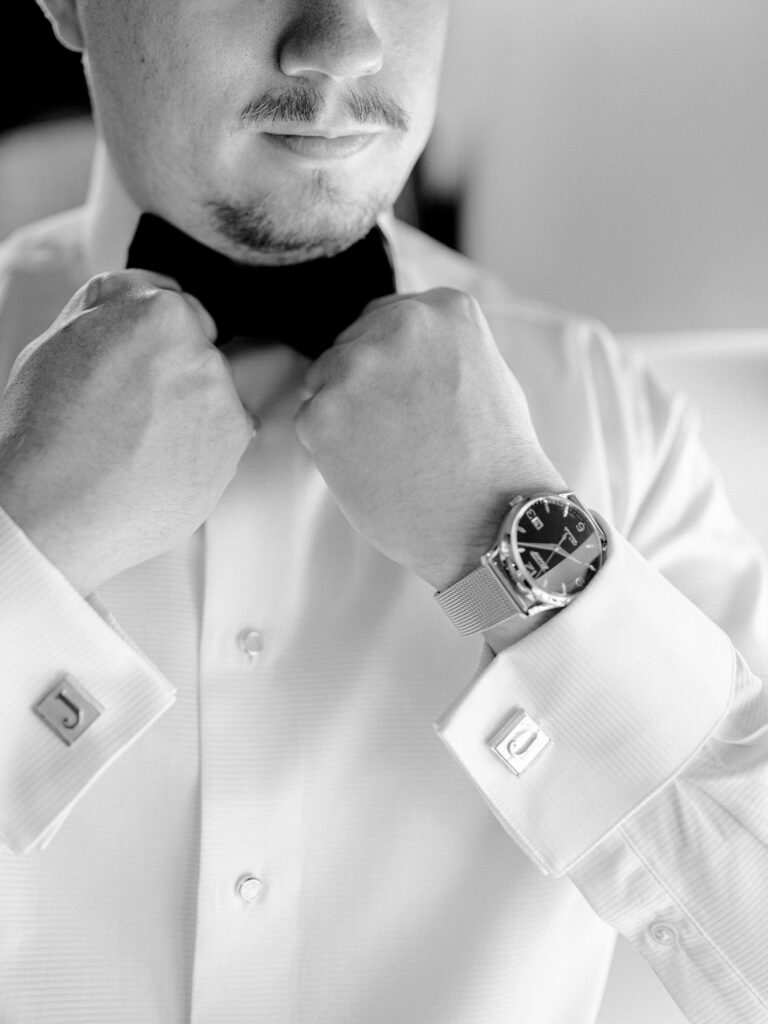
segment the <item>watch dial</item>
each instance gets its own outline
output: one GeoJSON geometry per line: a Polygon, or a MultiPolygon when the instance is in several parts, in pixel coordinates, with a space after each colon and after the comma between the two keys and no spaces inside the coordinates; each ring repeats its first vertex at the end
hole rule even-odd
{"type": "Polygon", "coordinates": [[[584,587],[599,566],[602,554],[601,540],[589,518],[577,507],[566,501],[549,498],[534,500],[520,516],[513,541],[518,560],[530,582],[535,583],[536,587],[556,597],[563,597],[577,592],[584,587]]]}

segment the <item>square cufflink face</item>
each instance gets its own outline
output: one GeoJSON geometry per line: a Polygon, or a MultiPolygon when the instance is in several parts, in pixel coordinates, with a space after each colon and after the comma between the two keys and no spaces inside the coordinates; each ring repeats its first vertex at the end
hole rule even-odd
{"type": "Polygon", "coordinates": [[[552,741],[548,734],[525,712],[521,709],[499,730],[489,742],[489,746],[508,768],[518,776],[523,774],[543,752],[552,741]]]}
{"type": "Polygon", "coordinates": [[[71,746],[100,715],[104,708],[85,690],[83,686],[70,676],[65,675],[34,707],[35,712],[64,743],[71,746]]]}

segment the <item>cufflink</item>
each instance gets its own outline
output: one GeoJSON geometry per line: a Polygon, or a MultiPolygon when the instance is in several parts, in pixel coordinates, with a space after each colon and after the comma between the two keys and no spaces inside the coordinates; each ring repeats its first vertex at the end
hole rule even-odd
{"type": "Polygon", "coordinates": [[[32,709],[65,744],[70,745],[81,736],[98,717],[104,709],[84,688],[69,675],[65,675],[32,709]]]}
{"type": "Polygon", "coordinates": [[[522,709],[515,713],[493,737],[488,744],[494,752],[515,775],[520,776],[534,763],[552,741],[550,736],[522,709]]]}

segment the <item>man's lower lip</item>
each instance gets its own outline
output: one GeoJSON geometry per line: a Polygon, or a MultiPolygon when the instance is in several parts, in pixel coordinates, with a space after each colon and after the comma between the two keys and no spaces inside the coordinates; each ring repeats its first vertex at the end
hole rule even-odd
{"type": "Polygon", "coordinates": [[[341,136],[333,138],[305,135],[283,135],[266,132],[262,134],[271,144],[300,156],[317,159],[328,159],[348,157],[357,153],[368,147],[376,137],[376,133],[371,133],[341,136]]]}

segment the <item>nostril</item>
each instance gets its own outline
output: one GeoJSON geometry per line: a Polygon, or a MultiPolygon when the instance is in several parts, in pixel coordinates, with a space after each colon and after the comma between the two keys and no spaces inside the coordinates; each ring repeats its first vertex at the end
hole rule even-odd
{"type": "Polygon", "coordinates": [[[339,11],[338,5],[328,4],[320,15],[316,12],[294,23],[284,36],[280,45],[279,61],[282,72],[294,77],[318,74],[335,79],[349,79],[369,76],[380,71],[383,65],[383,47],[380,39],[366,17],[353,16],[353,12],[339,11]]]}

